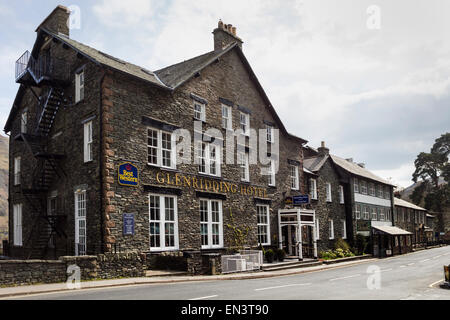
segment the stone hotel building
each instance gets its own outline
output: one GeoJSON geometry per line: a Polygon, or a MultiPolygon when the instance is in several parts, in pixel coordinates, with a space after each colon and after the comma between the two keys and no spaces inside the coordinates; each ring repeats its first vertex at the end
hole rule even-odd
{"type": "Polygon", "coordinates": [[[16,62],[16,80],[20,86],[5,128],[10,137],[10,256],[27,258],[56,258],[62,255],[89,255],[112,251],[179,254],[190,251],[205,253],[223,253],[236,246],[235,228],[247,233],[245,247],[279,246],[278,211],[285,208],[285,198],[304,194],[302,158],[302,149],[307,141],[288,133],[264,91],[243,52],[243,41],[237,36],[236,28],[220,23],[213,33],[213,51],[154,72],[121,60],[71,39],[66,22],[69,15],[67,8],[59,6],[37,28],[37,38],[31,52],[27,52],[16,62]],[[175,131],[185,129],[193,136],[201,136],[200,145],[184,152],[198,158],[199,163],[179,164],[178,157],[185,157],[175,149],[175,131]],[[264,131],[263,139],[272,160],[267,166],[250,163],[251,146],[249,136],[250,128],[264,131]],[[225,137],[228,132],[240,129],[240,145],[232,156],[240,161],[232,166],[225,163],[223,150],[227,142],[208,133],[210,129],[217,129],[225,137]],[[279,139],[279,151],[272,147],[279,139]],[[262,167],[268,169],[269,174],[262,174],[262,167]]]}
{"type": "Polygon", "coordinates": [[[336,239],[342,237],[352,243],[358,234],[372,237],[376,255],[392,251],[392,236],[404,231],[393,226],[393,185],[365,169],[364,165],[332,155],[324,144],[317,150],[306,146],[307,141],[289,133],[281,121],[244,54],[242,41],[237,35],[236,28],[221,21],[213,32],[213,51],[153,72],[109,55],[72,39],[67,24],[70,12],[60,5],[36,28],[37,37],[31,52],[26,51],[16,62],[16,81],[20,85],[4,130],[10,136],[9,219],[9,256],[19,258],[40,258],[55,259],[61,256],[82,256],[113,252],[131,252],[153,256],[164,255],[197,257],[220,255],[238,248],[279,247],[296,258],[317,258],[319,251],[333,248],[336,239]],[[254,144],[254,130],[258,133],[258,144],[254,144]],[[259,161],[253,161],[257,152],[259,161]]]}

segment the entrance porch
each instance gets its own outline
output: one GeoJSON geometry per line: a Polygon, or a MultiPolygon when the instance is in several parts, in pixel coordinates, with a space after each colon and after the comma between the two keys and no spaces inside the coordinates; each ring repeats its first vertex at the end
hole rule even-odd
{"type": "Polygon", "coordinates": [[[300,262],[307,258],[312,259],[318,259],[316,232],[315,210],[293,209],[285,209],[283,210],[279,210],[278,220],[279,232],[279,248],[285,250],[289,258],[298,259],[300,262]]]}

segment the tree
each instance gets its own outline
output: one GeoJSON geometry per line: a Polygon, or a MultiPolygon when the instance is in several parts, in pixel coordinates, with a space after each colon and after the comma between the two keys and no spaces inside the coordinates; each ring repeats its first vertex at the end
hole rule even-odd
{"type": "Polygon", "coordinates": [[[450,188],[449,184],[450,178],[450,166],[449,162],[450,150],[450,133],[446,133],[436,140],[432,148],[430,153],[420,153],[415,162],[416,171],[413,174],[413,181],[417,183],[420,179],[421,183],[414,191],[410,197],[413,202],[418,205],[424,200],[426,209],[439,212],[443,212],[443,209],[450,206],[450,188]],[[440,185],[440,179],[443,178],[446,183],[440,185]]]}

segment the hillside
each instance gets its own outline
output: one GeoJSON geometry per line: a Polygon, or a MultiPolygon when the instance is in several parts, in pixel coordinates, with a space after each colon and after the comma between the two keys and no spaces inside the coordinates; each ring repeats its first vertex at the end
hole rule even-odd
{"type": "Polygon", "coordinates": [[[8,166],[9,156],[8,158],[9,138],[0,135],[0,243],[1,245],[1,240],[6,239],[8,232],[8,200],[7,202],[8,194],[8,166]]]}

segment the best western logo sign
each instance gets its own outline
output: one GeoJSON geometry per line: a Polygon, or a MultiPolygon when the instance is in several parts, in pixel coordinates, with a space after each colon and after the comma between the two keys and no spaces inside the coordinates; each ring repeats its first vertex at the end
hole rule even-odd
{"type": "Polygon", "coordinates": [[[118,178],[118,181],[119,185],[126,186],[136,187],[139,186],[139,175],[138,168],[132,164],[130,163],[125,163],[119,166],[118,178]]]}

